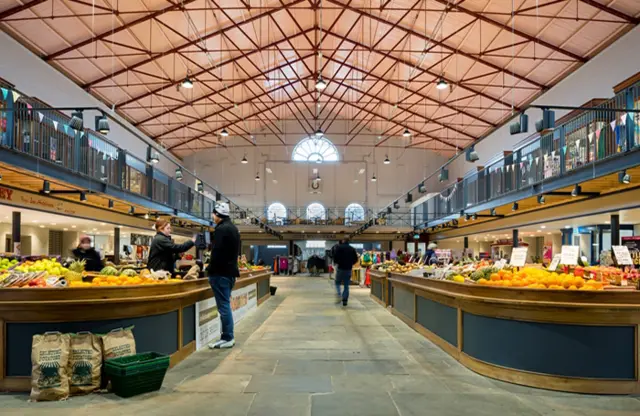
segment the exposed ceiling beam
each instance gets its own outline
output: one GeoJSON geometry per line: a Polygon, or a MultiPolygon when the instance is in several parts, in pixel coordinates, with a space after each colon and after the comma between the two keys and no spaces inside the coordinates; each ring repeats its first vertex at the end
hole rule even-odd
{"type": "Polygon", "coordinates": [[[604,5],[595,0],[579,0],[582,2],[607,13],[617,17],[626,21],[629,23],[636,25],[640,23],[640,19],[626,14],[609,6],[604,5]]]}
{"type": "MultiPolygon", "coordinates": [[[[158,53],[151,57],[138,62],[132,65],[114,72],[114,74],[106,75],[82,85],[82,87],[86,89],[105,81],[113,77],[116,77],[133,69],[147,64],[161,57],[169,55],[208,39],[225,33],[232,30],[237,29],[238,23],[232,22],[232,24],[223,28],[214,31],[208,34],[188,42],[182,44],[160,53],[158,53]]],[[[239,23],[239,25],[245,25],[282,10],[292,5],[304,2],[305,0],[294,0],[293,2],[281,7],[274,8],[262,13],[251,16],[239,23]]]]}
{"type": "Polygon", "coordinates": [[[19,13],[32,7],[34,7],[47,1],[48,0],[34,0],[23,4],[6,10],[0,13],[0,20],[5,19],[15,14],[19,13]]]}

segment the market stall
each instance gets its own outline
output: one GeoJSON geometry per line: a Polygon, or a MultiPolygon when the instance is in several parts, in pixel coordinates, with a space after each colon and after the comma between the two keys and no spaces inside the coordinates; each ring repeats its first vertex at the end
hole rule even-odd
{"type": "Polygon", "coordinates": [[[369,271],[369,275],[371,279],[371,297],[380,304],[385,307],[389,305],[389,290],[388,273],[385,271],[370,269],[369,271]]]}
{"type": "MultiPolygon", "coordinates": [[[[78,285],[71,287],[44,287],[0,288],[0,390],[28,391],[30,387],[31,363],[31,343],[33,335],[53,331],[67,333],[85,331],[104,333],[116,328],[133,326],[138,351],[153,351],[171,355],[171,365],[178,363],[197,349],[196,338],[216,337],[215,328],[211,329],[211,322],[218,322],[217,309],[211,307],[213,295],[207,278],[201,279],[155,283],[132,284],[128,278],[119,276],[106,276],[96,284],[78,285]],[[208,310],[206,317],[201,314],[208,310]]],[[[239,320],[251,306],[258,306],[269,298],[271,271],[261,270],[242,271],[232,294],[232,307],[239,320]]]]}
{"type": "MultiPolygon", "coordinates": [[[[606,394],[640,394],[639,371],[639,354],[640,292],[621,288],[605,289],[595,279],[587,280],[569,273],[556,278],[552,273],[539,279],[559,279],[555,282],[531,283],[543,287],[505,287],[507,283],[486,285],[487,281],[508,281],[493,271],[483,284],[474,284],[455,276],[453,281],[433,279],[392,272],[390,276],[392,313],[433,342],[470,369],[486,376],[518,384],[561,391],[606,394]]],[[[372,294],[377,298],[381,291],[372,285],[372,294]]],[[[530,279],[521,275],[521,280],[530,279]]]]}

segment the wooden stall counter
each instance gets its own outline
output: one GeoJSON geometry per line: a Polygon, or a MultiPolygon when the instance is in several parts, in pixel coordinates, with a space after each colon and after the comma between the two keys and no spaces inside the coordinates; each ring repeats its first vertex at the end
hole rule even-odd
{"type": "Polygon", "coordinates": [[[371,295],[372,299],[379,303],[384,307],[390,306],[390,297],[389,295],[390,291],[390,287],[388,279],[389,273],[387,272],[373,269],[369,269],[369,274],[371,281],[371,295]]]}
{"type": "Polygon", "coordinates": [[[488,287],[447,281],[391,274],[388,279],[391,284],[391,311],[407,324],[439,346],[465,366],[482,375],[517,384],[560,391],[602,394],[639,394],[640,291],[574,291],[488,287]]]}
{"type": "MultiPolygon", "coordinates": [[[[205,323],[197,313],[200,304],[213,302],[213,294],[207,278],[188,281],[163,284],[114,287],[37,288],[14,288],[0,289],[0,391],[28,391],[30,387],[31,361],[31,342],[33,335],[53,331],[68,333],[88,331],[101,335],[117,328],[133,326],[137,352],[154,351],[171,355],[171,366],[175,365],[196,350],[198,332],[205,323]]],[[[249,307],[260,305],[269,298],[271,271],[242,272],[235,285],[232,295],[232,306],[233,310],[245,308],[237,314],[243,316],[249,307]],[[236,299],[236,293],[243,298],[236,299]]],[[[211,308],[212,314],[207,315],[208,321],[217,320],[217,308],[211,308]]]]}

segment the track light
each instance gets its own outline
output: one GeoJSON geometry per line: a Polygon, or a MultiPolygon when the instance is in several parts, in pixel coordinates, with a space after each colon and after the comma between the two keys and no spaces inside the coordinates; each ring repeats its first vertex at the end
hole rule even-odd
{"type": "Polygon", "coordinates": [[[175,171],[175,179],[178,181],[182,181],[183,179],[183,175],[182,170],[181,168],[177,168],[175,171]]]}
{"type": "Polygon", "coordinates": [[[371,182],[376,182],[377,180],[375,173],[374,173],[371,179],[371,182]]]}
{"type": "Polygon", "coordinates": [[[629,184],[631,181],[631,175],[626,172],[628,171],[624,170],[623,171],[619,173],[619,182],[623,184],[629,184]]]}
{"type": "Polygon", "coordinates": [[[114,207],[114,201],[110,199],[109,201],[108,199],[108,207],[109,209],[113,209],[114,207]]]}
{"type": "Polygon", "coordinates": [[[323,79],[321,75],[318,78],[315,86],[317,90],[321,91],[325,89],[327,86],[327,84],[323,79]]]}
{"type": "Polygon", "coordinates": [[[82,202],[86,202],[87,200],[87,196],[85,191],[81,191],[80,194],[80,201],[82,202]]]}
{"type": "Polygon", "coordinates": [[[512,206],[512,211],[517,211],[519,207],[519,206],[517,202],[514,202],[512,206]]]}
{"type": "Polygon", "coordinates": [[[77,111],[72,113],[72,117],[69,123],[69,127],[77,131],[79,131],[83,129],[83,114],[81,110],[75,110],[77,111]]]}
{"type": "Polygon", "coordinates": [[[321,177],[320,177],[319,173],[318,173],[315,179],[317,181],[322,181],[321,177]]]}
{"type": "Polygon", "coordinates": [[[395,209],[399,209],[400,207],[399,203],[398,201],[394,201],[393,206],[395,209]]]}
{"type": "Polygon", "coordinates": [[[496,216],[497,215],[497,211],[496,208],[492,208],[490,211],[490,215],[492,216],[496,216]]]}
{"type": "Polygon", "coordinates": [[[474,213],[471,217],[471,218],[473,221],[477,220],[478,217],[476,213],[474,213]]]}
{"type": "Polygon", "coordinates": [[[536,131],[539,133],[541,133],[551,129],[555,129],[555,112],[547,109],[543,109],[542,119],[535,123],[536,131]]]}
{"type": "Polygon", "coordinates": [[[248,164],[248,159],[247,161],[246,155],[244,155],[241,161],[242,164],[248,164]]]}
{"type": "Polygon", "coordinates": [[[98,116],[95,117],[95,125],[96,131],[104,135],[108,134],[110,132],[110,128],[108,120],[104,112],[102,115],[98,116]]]}
{"type": "Polygon", "coordinates": [[[475,146],[471,146],[466,152],[465,157],[466,161],[473,163],[479,160],[479,158],[478,154],[475,150],[475,146]]]}
{"type": "Polygon", "coordinates": [[[537,202],[542,205],[545,204],[546,200],[545,202],[545,196],[543,195],[539,195],[537,198],[537,202]]]}
{"type": "Polygon", "coordinates": [[[392,162],[390,160],[388,156],[389,155],[385,155],[385,159],[383,163],[388,165],[389,164],[392,162]]]}
{"type": "Polygon", "coordinates": [[[132,215],[135,213],[135,209],[134,206],[131,206],[129,210],[129,214],[132,215]]]}
{"type": "Polygon", "coordinates": [[[48,194],[51,192],[50,186],[50,182],[48,180],[44,180],[46,181],[43,181],[43,193],[48,194]]]}
{"type": "Polygon", "coordinates": [[[442,78],[440,78],[437,83],[436,86],[436,87],[438,90],[442,90],[446,89],[449,85],[447,82],[447,81],[442,78]]]}
{"type": "Polygon", "coordinates": [[[406,137],[410,137],[411,135],[410,129],[406,128],[403,133],[403,136],[406,137]]]}
{"type": "Polygon", "coordinates": [[[571,193],[572,198],[573,197],[576,197],[580,195],[582,191],[581,186],[577,184],[574,187],[574,188],[571,193]]]}
{"type": "Polygon", "coordinates": [[[443,182],[447,180],[448,180],[448,170],[444,168],[442,168],[440,173],[438,177],[439,182],[443,182]]]}
{"type": "Polygon", "coordinates": [[[227,128],[223,128],[221,132],[220,131],[220,136],[225,137],[229,136],[229,132],[225,129],[227,128]]]}
{"type": "Polygon", "coordinates": [[[255,177],[255,181],[260,181],[260,177],[258,172],[257,172],[255,177]]]}
{"type": "Polygon", "coordinates": [[[194,84],[192,79],[191,79],[189,75],[190,75],[188,71],[187,75],[181,84],[182,88],[188,89],[192,89],[194,84]]]}
{"type": "Polygon", "coordinates": [[[198,180],[196,184],[196,186],[197,192],[202,193],[204,192],[204,186],[202,181],[198,180]]]}
{"type": "Polygon", "coordinates": [[[153,164],[157,164],[159,161],[159,154],[155,149],[149,148],[148,161],[149,163],[153,164]]]}

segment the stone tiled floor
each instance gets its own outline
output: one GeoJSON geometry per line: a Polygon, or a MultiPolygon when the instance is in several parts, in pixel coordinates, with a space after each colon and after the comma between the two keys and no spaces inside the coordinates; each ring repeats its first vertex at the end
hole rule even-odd
{"type": "Polygon", "coordinates": [[[75,397],[65,402],[49,403],[28,403],[28,395],[0,394],[0,415],[116,415],[183,415],[200,414],[230,416],[333,416],[409,416],[418,415],[485,416],[527,415],[588,416],[640,416],[640,398],[579,395],[527,388],[484,378],[468,370],[371,300],[367,290],[355,289],[347,309],[335,304],[333,290],[325,278],[275,278],[274,282],[279,288],[276,296],[244,319],[237,327],[237,346],[231,351],[199,351],[168,373],[162,391],[128,399],[121,399],[111,394],[75,397]]]}

